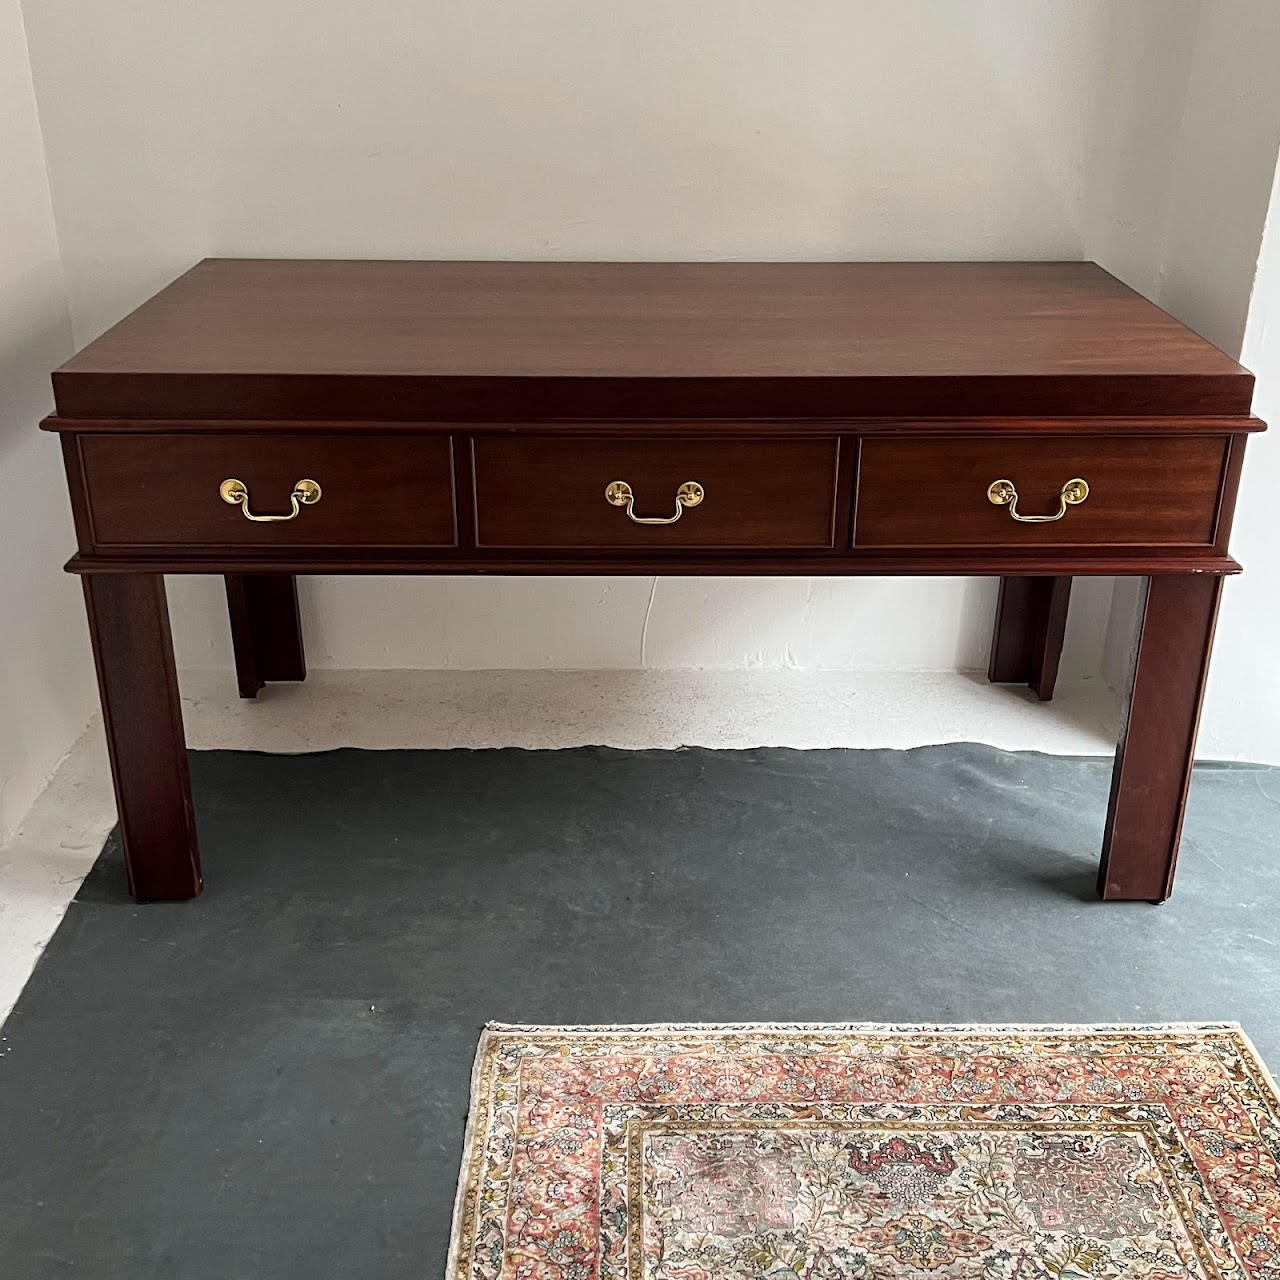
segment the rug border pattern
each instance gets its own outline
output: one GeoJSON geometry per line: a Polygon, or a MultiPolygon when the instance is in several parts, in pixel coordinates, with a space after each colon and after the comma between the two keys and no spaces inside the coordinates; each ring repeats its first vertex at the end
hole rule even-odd
{"type": "Polygon", "coordinates": [[[1097,1046],[1099,1040],[1114,1039],[1132,1048],[1135,1041],[1189,1041],[1191,1046],[1203,1050],[1214,1042],[1226,1044],[1243,1066],[1247,1088],[1241,1098],[1268,1146],[1280,1153],[1280,1090],[1243,1028],[1237,1021],[1214,1022],[1100,1023],[800,1023],[750,1022],[724,1023],[551,1024],[487,1023],[481,1034],[472,1068],[470,1099],[445,1272],[446,1280],[468,1280],[474,1247],[468,1233],[474,1226],[484,1167],[486,1132],[493,1114],[497,1051],[505,1045],[530,1050],[540,1047],[567,1057],[571,1045],[577,1049],[618,1039],[661,1042],[716,1040],[720,1050],[759,1052],[761,1037],[830,1039],[833,1043],[854,1040],[905,1040],[921,1052],[961,1043],[970,1047],[1013,1048],[1043,1039],[1065,1047],[1078,1038],[1097,1046]],[[458,1268],[465,1252],[468,1259],[467,1277],[458,1268]]]}

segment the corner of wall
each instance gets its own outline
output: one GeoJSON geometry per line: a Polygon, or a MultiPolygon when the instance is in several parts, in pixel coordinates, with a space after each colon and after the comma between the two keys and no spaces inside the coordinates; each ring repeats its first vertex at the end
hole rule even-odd
{"type": "Polygon", "coordinates": [[[37,422],[51,407],[48,372],[71,354],[72,338],[66,283],[59,247],[22,14],[17,0],[0,0],[0,111],[7,123],[0,137],[0,168],[5,174],[9,219],[0,249],[0,598],[19,605],[0,612],[0,840],[12,832],[92,717],[93,700],[92,665],[74,583],[61,573],[61,563],[74,541],[56,440],[37,431],[37,422]]]}

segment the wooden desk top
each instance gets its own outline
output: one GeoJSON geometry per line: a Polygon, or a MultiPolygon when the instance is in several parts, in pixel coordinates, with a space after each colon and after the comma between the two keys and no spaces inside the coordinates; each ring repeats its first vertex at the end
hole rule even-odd
{"type": "Polygon", "coordinates": [[[1235,415],[1248,413],[1254,379],[1237,363],[1092,263],[553,263],[213,259],[202,262],[55,372],[59,416],[204,418],[325,417],[482,420],[567,418],[1034,415],[1235,415]]]}

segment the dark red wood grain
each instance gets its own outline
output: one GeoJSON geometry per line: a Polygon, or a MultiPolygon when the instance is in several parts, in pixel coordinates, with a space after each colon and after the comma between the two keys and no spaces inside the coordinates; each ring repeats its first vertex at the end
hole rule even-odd
{"type": "Polygon", "coordinates": [[[448,437],[413,438],[365,433],[310,438],[299,436],[200,434],[169,435],[95,435],[80,436],[81,460],[94,544],[101,549],[202,545],[247,549],[453,546],[456,541],[451,443],[448,437]],[[249,508],[256,514],[288,514],[293,486],[306,477],[319,483],[323,493],[318,503],[302,507],[295,520],[258,524],[219,497],[219,486],[227,478],[239,478],[249,489],[249,508]]]}
{"type": "Polygon", "coordinates": [[[306,669],[295,577],[283,574],[226,574],[225,581],[230,626],[240,697],[253,699],[268,682],[297,682],[305,679],[306,669]]]}
{"type": "Polygon", "coordinates": [[[1212,546],[1228,437],[1197,436],[1138,439],[1121,436],[1085,439],[1022,437],[905,440],[884,436],[863,443],[855,544],[864,547],[981,546],[1212,546]],[[1089,498],[1052,523],[1018,523],[1007,508],[990,503],[987,488],[996,479],[1008,479],[1017,487],[1019,512],[1028,516],[1058,512],[1062,484],[1079,476],[1090,484],[1089,498]]]}
{"type": "Polygon", "coordinates": [[[1127,714],[1117,750],[1097,888],[1102,899],[1164,901],[1171,892],[1194,755],[1195,742],[1223,579],[1209,576],[1189,575],[1149,579],[1139,620],[1127,714]]]}
{"type": "Polygon", "coordinates": [[[399,551],[395,554],[252,550],[232,548],[169,548],[160,553],[143,549],[131,554],[75,555],[64,566],[69,573],[88,574],[148,572],[222,575],[228,572],[345,575],[491,574],[514,575],[641,575],[668,574],[750,576],[828,575],[833,576],[961,576],[1084,575],[1124,576],[1202,573],[1227,576],[1241,572],[1241,565],[1230,556],[1177,548],[1144,549],[1072,548],[1066,550],[993,548],[947,549],[827,552],[692,549],[662,553],[650,548],[642,552],[600,551],[557,552],[399,551]]]}
{"type": "Polygon", "coordinates": [[[53,382],[60,416],[336,417],[414,419],[726,417],[1248,414],[1254,379],[1234,361],[1092,263],[572,263],[206,260],[56,371],[53,382]]]}
{"type": "Polygon", "coordinates": [[[753,550],[831,548],[834,544],[839,438],[793,439],[705,439],[692,435],[676,440],[655,440],[620,434],[602,440],[524,434],[518,437],[483,437],[472,442],[476,503],[476,545],[482,548],[564,549],[575,548],[670,553],[696,549],[745,547],[753,550]],[[638,524],[604,498],[606,486],[619,479],[632,486],[637,516],[665,518],[674,514],[676,489],[687,480],[703,484],[706,496],[700,505],[685,509],[676,523],[658,526],[638,524]]]}
{"type": "Polygon", "coordinates": [[[1041,701],[1049,701],[1053,695],[1065,634],[1072,580],[1069,576],[1043,577],[1002,577],[998,597],[988,677],[992,683],[1025,683],[1033,689],[1041,701]]]}
{"type": "MultiPolygon", "coordinates": [[[[992,438],[1015,435],[1088,437],[1098,435],[1150,436],[1251,434],[1266,430],[1266,424],[1250,414],[1236,417],[1193,415],[1116,417],[1112,416],[1051,417],[1030,415],[1020,417],[890,418],[846,416],[797,418],[779,417],[694,418],[677,416],[659,419],[625,418],[607,414],[580,420],[556,420],[555,434],[574,437],[609,437],[620,428],[632,435],[642,434],[647,438],[677,438],[692,432],[705,437],[762,435],[777,436],[854,434],[868,437],[889,434],[913,438],[980,434],[992,438]]],[[[211,433],[325,436],[358,432],[374,435],[402,434],[425,437],[440,434],[507,435],[529,430],[545,434],[547,423],[517,418],[482,421],[295,418],[62,417],[54,414],[41,421],[44,430],[76,435],[211,433]]]]}
{"type": "Polygon", "coordinates": [[[1251,374],[1091,263],[829,264],[294,262],[240,260],[202,263],[54,373],[57,413],[42,426],[61,433],[79,549],[67,568],[84,575],[131,886],[140,897],[184,897],[199,890],[199,872],[162,577],[167,571],[225,575],[242,693],[305,673],[294,574],[501,574],[1000,575],[1003,581],[990,674],[1052,692],[1071,576],[1137,574],[1149,579],[1128,723],[1118,757],[1099,892],[1108,897],[1164,897],[1171,880],[1220,576],[1238,571],[1228,546],[1245,438],[1264,425],[1250,415],[1251,374]],[[1013,480],[1024,512],[1052,511],[1061,485],[1078,474],[1092,485],[1091,497],[1055,524],[1019,524],[985,498],[992,479],[1013,480]],[[677,484],[699,480],[708,497],[673,526],[636,527],[602,495],[613,479],[631,483],[640,515],[670,514],[677,484]],[[254,511],[284,512],[297,479],[318,480],[325,495],[287,523],[251,524],[216,493],[229,476],[247,483],[254,511]]]}
{"type": "Polygon", "coordinates": [[[198,895],[202,882],[187,757],[163,578],[155,574],[87,575],[83,584],[116,799],[122,848],[130,893],[138,899],[181,900],[198,895]]]}

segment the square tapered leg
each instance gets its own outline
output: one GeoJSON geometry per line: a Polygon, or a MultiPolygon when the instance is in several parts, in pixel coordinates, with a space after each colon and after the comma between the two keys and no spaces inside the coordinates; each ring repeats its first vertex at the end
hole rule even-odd
{"type": "Polygon", "coordinates": [[[1064,639],[1072,581],[1070,577],[1028,577],[1002,577],[1000,584],[988,676],[992,683],[1028,684],[1044,702],[1052,698],[1064,639]]]}
{"type": "Polygon", "coordinates": [[[239,691],[241,698],[254,698],[266,683],[281,681],[303,681],[306,670],[295,577],[285,574],[227,574],[225,581],[239,691]]]}
{"type": "Polygon", "coordinates": [[[1171,892],[1194,755],[1195,741],[1222,585],[1220,576],[1201,574],[1159,575],[1148,579],[1139,618],[1127,712],[1117,750],[1098,883],[1098,892],[1103,899],[1163,901],[1171,892]]]}
{"type": "Polygon", "coordinates": [[[189,899],[199,894],[202,884],[186,749],[163,577],[155,573],[89,574],[83,580],[129,889],[135,899],[189,899]]]}

